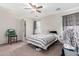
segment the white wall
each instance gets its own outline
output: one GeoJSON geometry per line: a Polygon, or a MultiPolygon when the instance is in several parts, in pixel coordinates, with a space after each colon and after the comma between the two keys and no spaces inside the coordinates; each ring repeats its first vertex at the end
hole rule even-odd
{"type": "Polygon", "coordinates": [[[62,30],[62,18],[58,15],[51,15],[46,17],[45,17],[41,20],[41,24],[42,32],[43,33],[47,34],[49,31],[54,31],[54,30],[58,32],[59,34],[62,30]]]}
{"type": "Polygon", "coordinates": [[[23,36],[23,27],[22,29],[23,25],[23,20],[18,20],[20,19],[16,18],[17,17],[10,12],[10,11],[5,8],[0,7],[0,44],[7,43],[7,39],[5,35],[5,33],[8,28],[12,28],[16,30],[18,37],[19,40],[22,40],[23,36]]]}
{"type": "MultiPolygon", "coordinates": [[[[49,30],[50,31],[54,31],[54,30],[58,32],[59,34],[62,30],[62,17],[59,15],[52,15],[45,17],[39,20],[37,18],[37,21],[41,21],[41,29],[42,33],[47,34],[49,30]]],[[[26,22],[26,37],[27,37],[33,34],[33,21],[35,20],[31,19],[28,19],[27,17],[26,22]]]]}
{"type": "Polygon", "coordinates": [[[68,10],[62,11],[56,14],[50,15],[47,16],[42,18],[41,20],[42,24],[41,23],[42,28],[40,29],[42,29],[42,33],[48,33],[48,31],[53,30],[57,30],[59,34],[61,33],[63,29],[62,22],[62,16],[71,14],[79,12],[79,7],[77,8],[70,9],[68,10]]]}
{"type": "MultiPolygon", "coordinates": [[[[39,19],[41,22],[41,29],[42,33],[47,34],[49,32],[47,31],[52,31],[56,30],[59,34],[61,33],[63,29],[62,22],[62,16],[65,15],[71,14],[74,13],[79,12],[79,8],[75,8],[61,12],[57,13],[58,14],[49,15],[40,19],[39,19]]],[[[33,32],[33,20],[30,20],[32,19],[27,19],[26,24],[27,22],[26,29],[26,35],[28,36],[32,34],[33,32]]],[[[38,19],[34,19],[34,20],[38,20],[38,19]]]]}

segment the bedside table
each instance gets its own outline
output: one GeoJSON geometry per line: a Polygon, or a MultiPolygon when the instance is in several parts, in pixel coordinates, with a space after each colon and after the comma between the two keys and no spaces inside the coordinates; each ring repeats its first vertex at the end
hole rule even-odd
{"type": "Polygon", "coordinates": [[[13,36],[8,36],[8,44],[12,44],[13,42],[17,42],[17,35],[13,36]]]}

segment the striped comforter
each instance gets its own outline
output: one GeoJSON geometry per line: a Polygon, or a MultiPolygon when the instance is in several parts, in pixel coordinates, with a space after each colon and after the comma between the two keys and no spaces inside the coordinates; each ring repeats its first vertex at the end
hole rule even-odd
{"type": "Polygon", "coordinates": [[[33,35],[28,38],[29,41],[33,42],[42,46],[46,46],[48,44],[52,41],[56,41],[54,40],[58,37],[57,36],[56,34],[51,35],[53,34],[44,35],[46,34],[40,34],[36,35],[33,35]]]}

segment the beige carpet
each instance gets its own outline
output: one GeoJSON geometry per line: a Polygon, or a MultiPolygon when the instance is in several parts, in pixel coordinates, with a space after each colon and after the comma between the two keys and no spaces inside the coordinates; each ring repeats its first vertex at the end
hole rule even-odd
{"type": "Polygon", "coordinates": [[[58,42],[56,42],[56,43],[51,45],[48,49],[47,51],[42,50],[42,51],[39,52],[35,50],[35,47],[31,45],[29,45],[23,42],[18,42],[20,43],[15,43],[11,45],[8,45],[0,46],[0,55],[3,56],[60,56],[61,54],[62,44],[58,42]]]}

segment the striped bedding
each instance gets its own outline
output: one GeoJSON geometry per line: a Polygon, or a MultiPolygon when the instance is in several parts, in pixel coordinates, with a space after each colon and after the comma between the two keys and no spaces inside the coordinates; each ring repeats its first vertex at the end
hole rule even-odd
{"type": "Polygon", "coordinates": [[[39,34],[37,35],[33,35],[29,37],[28,36],[28,40],[37,44],[42,46],[43,47],[50,43],[52,41],[56,41],[54,40],[58,37],[57,36],[56,34],[46,34],[48,35],[43,34],[39,34]]]}

